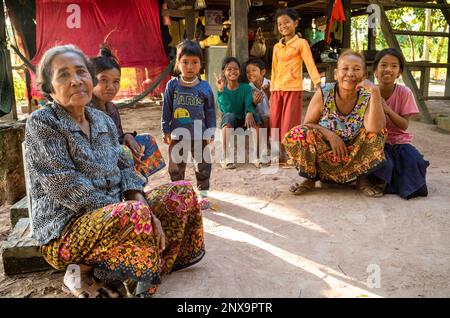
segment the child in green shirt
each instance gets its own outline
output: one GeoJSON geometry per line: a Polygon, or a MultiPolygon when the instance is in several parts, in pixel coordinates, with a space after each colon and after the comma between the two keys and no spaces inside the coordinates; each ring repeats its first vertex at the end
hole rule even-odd
{"type": "MultiPolygon", "coordinates": [[[[253,96],[252,89],[248,83],[239,83],[240,69],[240,63],[235,57],[226,57],[222,64],[222,74],[217,78],[216,85],[218,89],[217,94],[217,99],[219,110],[223,113],[221,122],[222,134],[222,150],[225,157],[222,163],[222,167],[228,169],[236,169],[233,158],[227,158],[227,153],[228,143],[230,139],[231,129],[226,128],[233,128],[244,127],[256,129],[256,136],[258,139],[258,130],[262,123],[261,119],[256,113],[253,104],[253,96]]],[[[255,166],[260,167],[261,164],[257,158],[254,162],[255,166]]]]}

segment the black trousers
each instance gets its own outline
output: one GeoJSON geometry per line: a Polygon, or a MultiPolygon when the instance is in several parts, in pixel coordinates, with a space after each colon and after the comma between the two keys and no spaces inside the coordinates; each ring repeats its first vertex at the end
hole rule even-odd
{"type": "Polygon", "coordinates": [[[194,149],[194,140],[190,140],[186,141],[182,140],[173,140],[169,146],[169,165],[168,169],[171,181],[185,180],[185,172],[187,161],[188,149],[194,158],[195,172],[198,190],[209,190],[209,181],[211,173],[211,158],[208,146],[205,140],[197,141],[198,145],[197,149],[194,149]]]}

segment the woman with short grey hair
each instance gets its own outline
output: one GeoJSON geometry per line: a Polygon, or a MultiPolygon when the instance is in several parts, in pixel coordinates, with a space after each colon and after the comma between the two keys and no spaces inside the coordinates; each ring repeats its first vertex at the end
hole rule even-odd
{"type": "Polygon", "coordinates": [[[204,243],[202,217],[195,193],[190,183],[183,181],[162,185],[144,194],[142,181],[135,173],[127,158],[121,150],[114,122],[102,112],[87,106],[91,100],[95,77],[91,66],[82,51],[71,44],[52,48],[44,54],[37,71],[37,83],[43,94],[51,100],[44,108],[32,113],[28,120],[25,134],[26,162],[30,175],[31,187],[33,236],[42,246],[41,250],[46,261],[57,269],[67,269],[64,281],[64,287],[77,297],[119,297],[117,291],[93,279],[93,268],[107,273],[117,282],[125,282],[127,288],[134,286],[134,295],[148,296],[154,293],[162,275],[194,264],[204,256],[204,243]]]}

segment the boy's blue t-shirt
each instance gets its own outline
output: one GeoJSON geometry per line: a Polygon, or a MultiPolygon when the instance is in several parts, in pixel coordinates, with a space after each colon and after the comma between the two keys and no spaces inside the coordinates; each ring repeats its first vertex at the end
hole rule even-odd
{"type": "Polygon", "coordinates": [[[174,130],[181,127],[186,128],[190,131],[191,139],[206,139],[212,135],[203,136],[204,131],[211,128],[212,134],[216,126],[216,120],[214,96],[210,86],[207,82],[200,79],[200,83],[192,87],[188,87],[180,85],[179,78],[173,78],[167,84],[164,94],[161,124],[163,134],[170,133],[173,140],[179,140],[181,135],[174,130]],[[202,130],[196,129],[194,132],[194,121],[200,121],[202,130]]]}

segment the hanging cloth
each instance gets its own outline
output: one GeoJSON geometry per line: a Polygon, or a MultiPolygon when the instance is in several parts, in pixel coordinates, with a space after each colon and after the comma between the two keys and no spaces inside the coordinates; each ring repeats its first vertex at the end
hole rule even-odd
{"type": "Polygon", "coordinates": [[[12,108],[13,100],[14,88],[9,86],[7,67],[8,59],[10,59],[9,52],[5,47],[4,49],[0,49],[0,117],[5,115],[11,112],[12,108]]]}
{"type": "Polygon", "coordinates": [[[327,43],[330,44],[330,35],[331,29],[333,25],[333,21],[342,22],[346,21],[345,15],[343,7],[342,2],[341,0],[335,0],[329,21],[328,31],[327,38],[327,43]]]}

